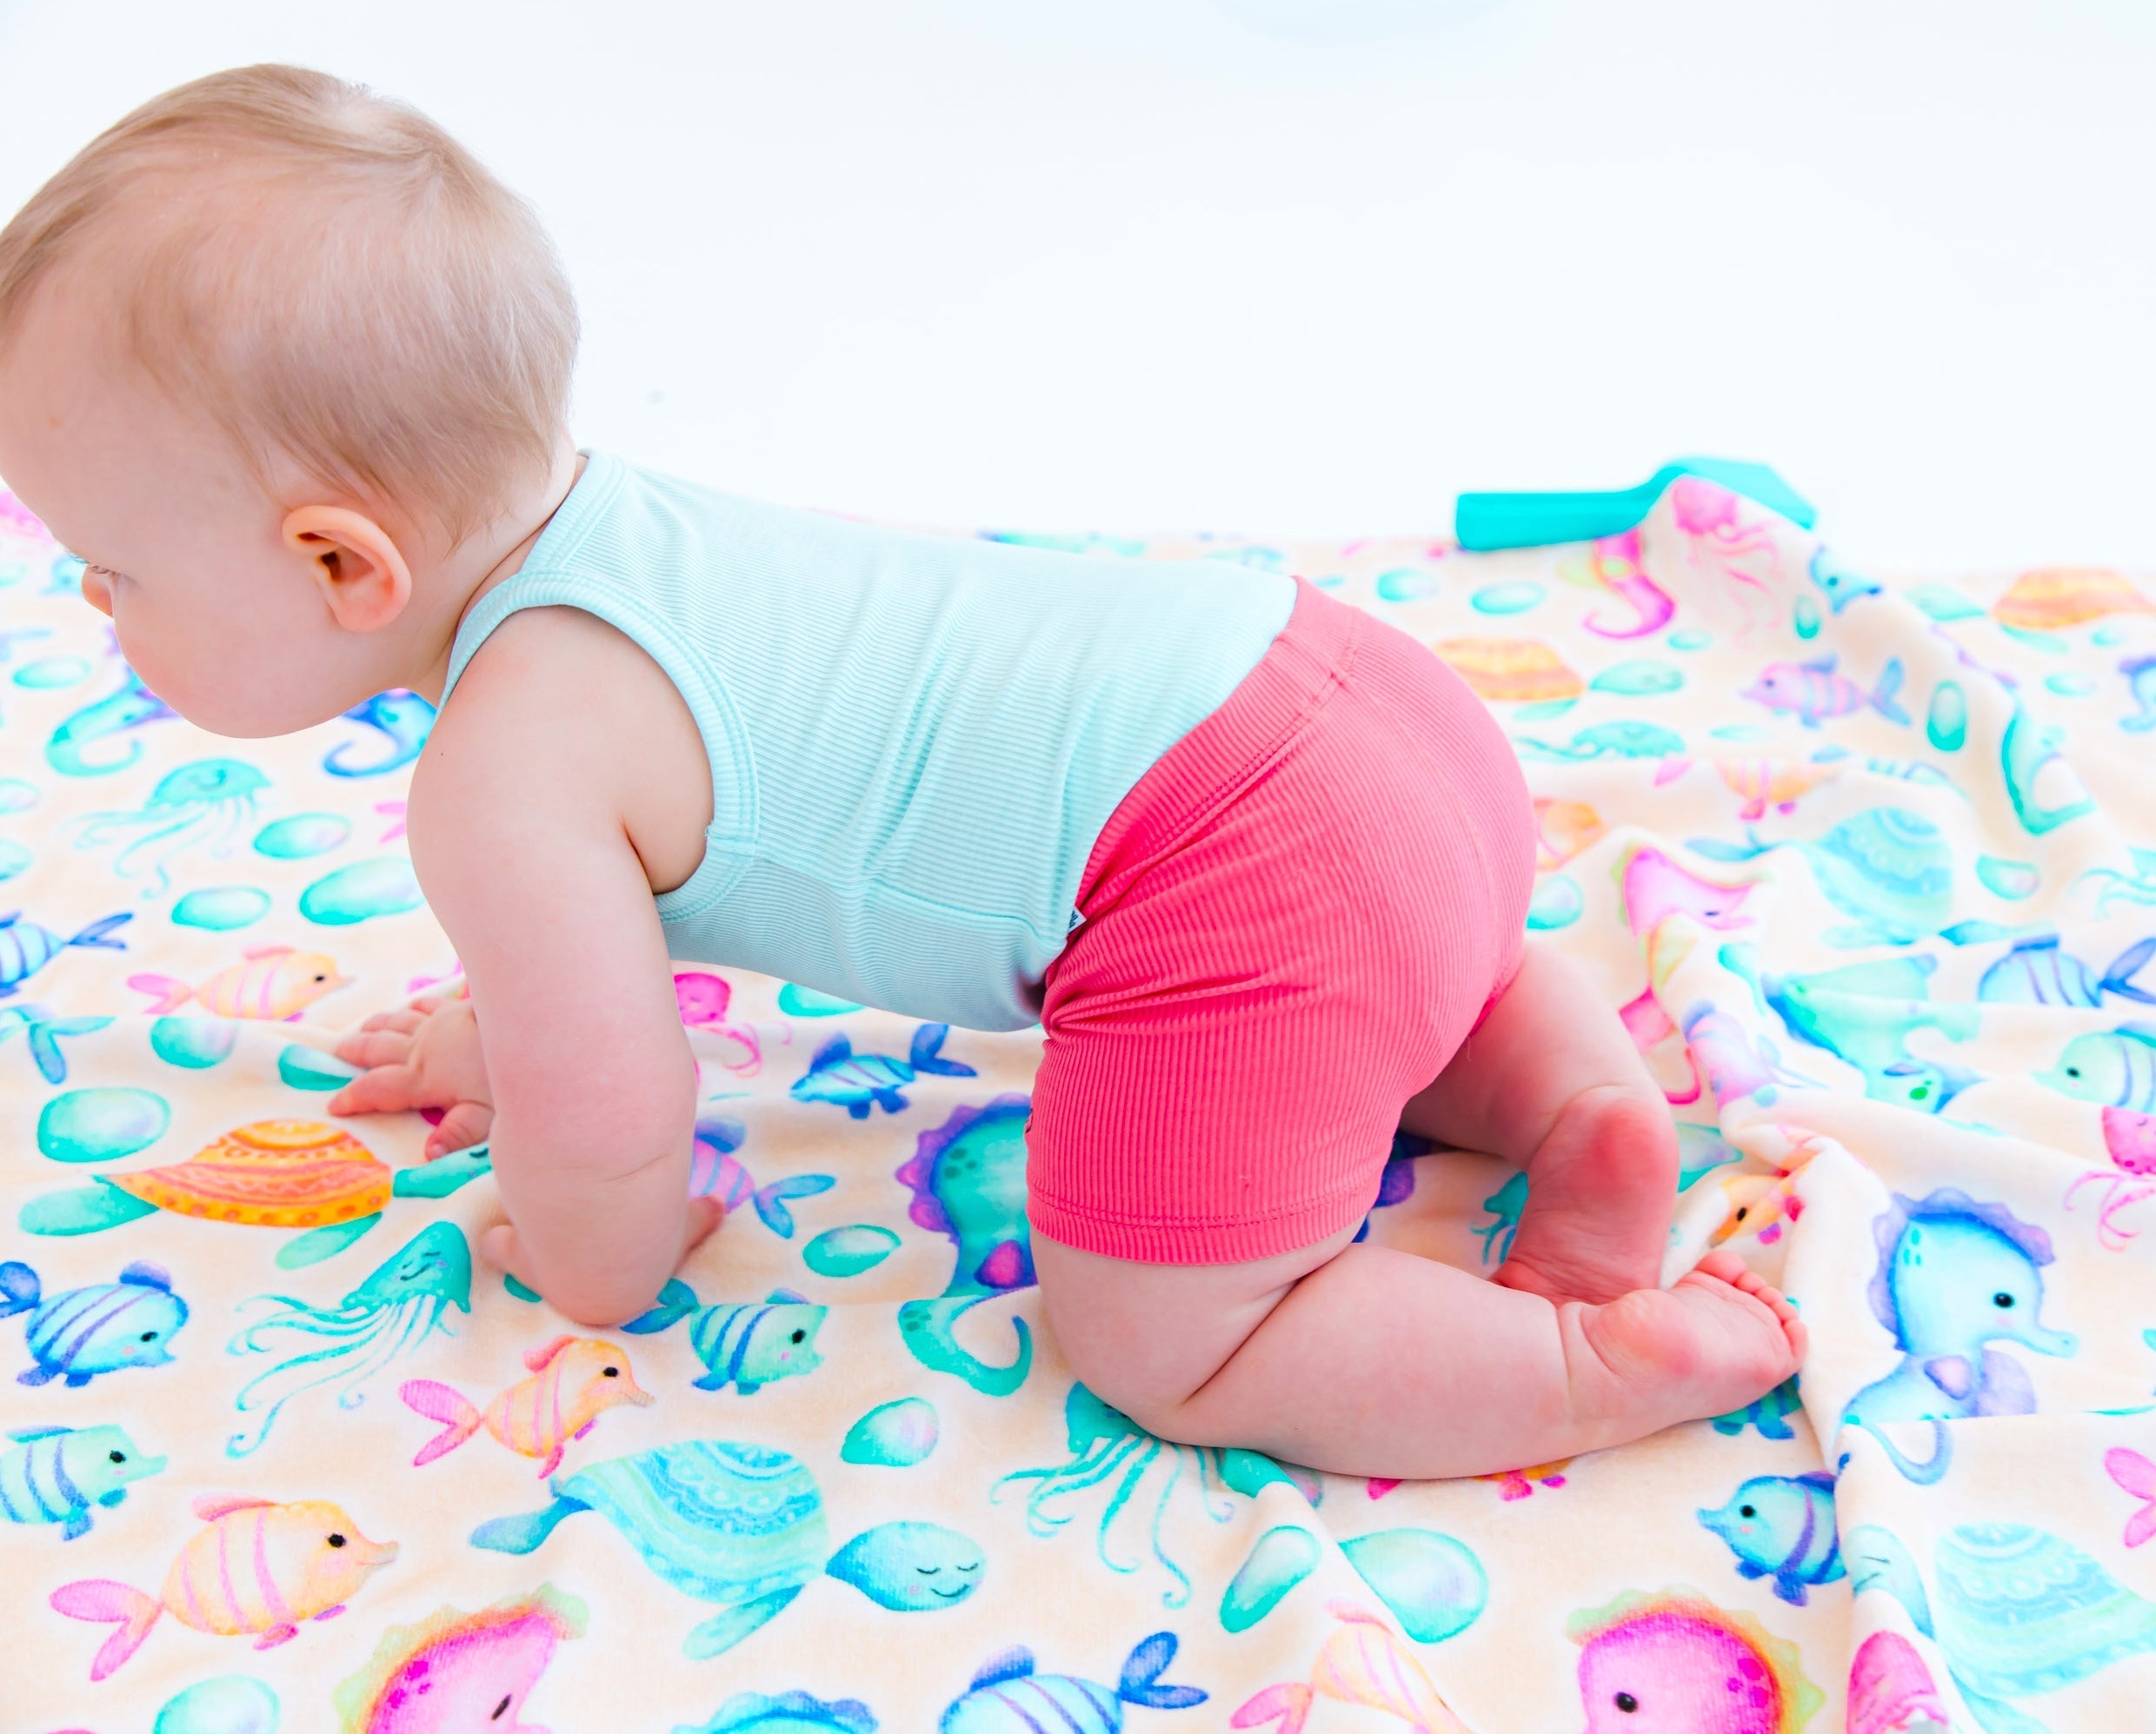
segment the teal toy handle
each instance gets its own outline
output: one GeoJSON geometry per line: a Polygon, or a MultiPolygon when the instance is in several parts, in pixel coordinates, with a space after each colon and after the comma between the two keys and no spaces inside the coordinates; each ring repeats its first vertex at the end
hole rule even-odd
{"type": "Polygon", "coordinates": [[[1639,525],[1671,483],[1687,475],[1726,487],[1809,530],[1817,520],[1813,508],[1766,465],[1719,458],[1694,457],[1674,461],[1638,488],[1603,492],[1481,492],[1460,495],[1456,506],[1455,536],[1463,550],[1480,551],[1552,545],[1621,535],[1639,525]]]}

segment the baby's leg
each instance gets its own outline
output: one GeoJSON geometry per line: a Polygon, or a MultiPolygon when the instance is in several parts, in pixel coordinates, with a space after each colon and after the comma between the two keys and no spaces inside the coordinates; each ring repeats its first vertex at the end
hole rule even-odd
{"type": "Polygon", "coordinates": [[[1235,1265],[1176,1266],[1116,1260],[1066,1247],[1035,1232],[1033,1248],[1048,1323],[1081,1381],[1155,1434],[1187,1444],[1248,1447],[1332,1472],[1406,1478],[1480,1475],[1617,1445],[1681,1422],[1723,1413],[1754,1400],[1796,1369],[1804,1331],[1788,1304],[1729,1254],[1717,1252],[1667,1291],[1646,1287],[1606,1305],[1557,1301],[1393,1249],[1334,1239],[1280,1258],[1235,1265]]]}
{"type": "Polygon", "coordinates": [[[1531,1191],[1509,1254],[1496,1273],[1497,1282],[1554,1299],[1602,1302],[1657,1284],[1668,1238],[1679,1164],[1674,1128],[1666,1099],[1647,1072],[1620,1020],[1578,967],[1548,947],[1531,941],[1511,985],[1437,1080],[1408,1104],[1401,1118],[1406,1129],[1453,1146],[1497,1154],[1526,1168],[1531,1191]]]}

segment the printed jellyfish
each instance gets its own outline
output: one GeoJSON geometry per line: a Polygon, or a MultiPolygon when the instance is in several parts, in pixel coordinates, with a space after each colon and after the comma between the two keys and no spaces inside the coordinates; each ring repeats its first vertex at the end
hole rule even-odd
{"type": "Polygon", "coordinates": [[[282,1358],[244,1385],[235,1401],[241,1413],[262,1411],[259,1425],[231,1435],[227,1454],[238,1458],[258,1450],[287,1404],[304,1392],[329,1385],[339,1385],[338,1405],[348,1410],[364,1401],[366,1383],[389,1365],[413,1352],[437,1331],[447,1332],[442,1319],[452,1305],[469,1314],[471,1269],[469,1246],[459,1226],[438,1220],[422,1231],[333,1307],[322,1307],[285,1295],[263,1295],[244,1305],[270,1304],[274,1310],[240,1330],[227,1345],[230,1353],[280,1354],[282,1358]]]}
{"type": "Polygon", "coordinates": [[[251,765],[231,758],[212,758],[182,766],[158,781],[140,808],[94,813],[81,820],[78,847],[95,850],[124,837],[112,864],[119,877],[130,879],[145,868],[153,877],[142,894],[146,897],[160,894],[170,887],[169,863],[177,855],[198,845],[220,856],[252,818],[259,794],[268,786],[266,778],[251,765]]]}

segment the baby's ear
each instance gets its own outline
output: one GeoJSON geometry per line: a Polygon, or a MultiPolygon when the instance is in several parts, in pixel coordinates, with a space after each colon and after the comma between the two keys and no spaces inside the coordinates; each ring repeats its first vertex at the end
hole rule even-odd
{"type": "Polygon", "coordinates": [[[365,634],[388,626],[400,615],[409,599],[412,586],[409,567],[393,539],[374,519],[346,508],[309,504],[295,508],[285,516],[281,528],[286,546],[306,559],[310,576],[319,587],[338,623],[349,631],[365,634]]]}

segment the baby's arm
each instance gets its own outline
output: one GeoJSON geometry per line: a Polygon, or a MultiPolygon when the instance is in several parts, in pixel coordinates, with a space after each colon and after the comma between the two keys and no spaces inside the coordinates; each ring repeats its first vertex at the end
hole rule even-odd
{"type": "Polygon", "coordinates": [[[690,1246],[716,1224],[715,1207],[686,1199],[697,1083],[649,880],[612,801],[606,754],[594,751],[594,721],[542,693],[494,679],[444,714],[414,782],[409,819],[415,869],[466,971],[493,1105],[492,1162],[510,1224],[489,1232],[482,1250],[575,1319],[614,1325],[644,1310],[690,1246]]]}

